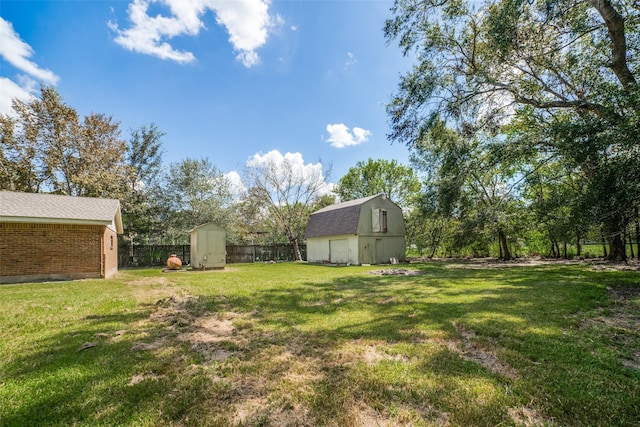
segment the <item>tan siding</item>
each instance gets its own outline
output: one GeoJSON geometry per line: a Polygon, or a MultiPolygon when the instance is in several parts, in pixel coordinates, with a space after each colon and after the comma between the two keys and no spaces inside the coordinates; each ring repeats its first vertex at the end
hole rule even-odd
{"type": "Polygon", "coordinates": [[[379,237],[404,236],[406,233],[402,210],[396,205],[388,199],[379,197],[366,202],[362,205],[359,218],[357,234],[360,236],[374,236],[379,237]],[[387,232],[374,232],[372,218],[374,209],[383,209],[387,211],[387,232]]]}
{"type": "Polygon", "coordinates": [[[118,254],[117,247],[118,249],[117,235],[113,229],[105,227],[103,237],[103,266],[102,277],[109,278],[118,272],[118,254]]]}

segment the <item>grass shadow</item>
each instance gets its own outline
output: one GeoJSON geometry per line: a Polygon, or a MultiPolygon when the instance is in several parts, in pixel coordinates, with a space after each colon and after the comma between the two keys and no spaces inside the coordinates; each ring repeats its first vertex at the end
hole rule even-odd
{"type": "Polygon", "coordinates": [[[67,424],[154,425],[163,424],[202,425],[475,425],[559,424],[564,425],[637,425],[640,421],[640,373],[621,364],[621,354],[640,343],[640,337],[629,332],[623,345],[610,338],[610,329],[596,329],[585,323],[613,305],[608,288],[640,287],[633,273],[595,272],[576,267],[515,267],[480,270],[450,268],[445,264],[410,265],[423,274],[412,276],[375,276],[360,268],[333,270],[302,265],[260,267],[260,279],[243,273],[183,276],[171,285],[181,293],[138,304],[134,311],[87,314],[75,324],[67,324],[58,332],[46,334],[2,366],[6,373],[0,396],[15,396],[2,411],[1,425],[67,424]],[[82,343],[96,341],[99,345],[79,351],[82,343]]]}

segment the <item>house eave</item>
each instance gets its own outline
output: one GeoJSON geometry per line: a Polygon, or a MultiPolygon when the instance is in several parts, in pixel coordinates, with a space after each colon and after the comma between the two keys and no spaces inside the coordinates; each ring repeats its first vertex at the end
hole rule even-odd
{"type": "MultiPolygon", "coordinates": [[[[29,217],[18,217],[2,216],[0,218],[0,222],[14,223],[47,224],[56,224],[79,225],[93,225],[108,226],[113,225],[111,221],[90,220],[82,219],[51,218],[29,217]]],[[[123,226],[120,225],[120,231],[123,226]]]]}

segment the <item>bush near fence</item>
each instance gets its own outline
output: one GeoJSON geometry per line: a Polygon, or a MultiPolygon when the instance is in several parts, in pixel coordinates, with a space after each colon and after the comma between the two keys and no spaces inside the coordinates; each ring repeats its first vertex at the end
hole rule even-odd
{"type": "MultiPolygon", "coordinates": [[[[190,245],[131,245],[124,243],[119,245],[118,260],[118,268],[163,266],[170,255],[175,254],[181,259],[184,265],[190,265],[190,245]]],[[[295,255],[291,246],[287,244],[277,244],[273,245],[234,245],[226,247],[226,260],[227,264],[238,263],[295,261],[295,255]]],[[[302,259],[306,261],[306,245],[300,244],[302,259]]]]}

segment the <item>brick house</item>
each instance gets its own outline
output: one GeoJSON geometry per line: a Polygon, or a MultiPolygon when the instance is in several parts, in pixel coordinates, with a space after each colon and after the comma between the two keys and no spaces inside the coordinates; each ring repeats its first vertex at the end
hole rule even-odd
{"type": "Polygon", "coordinates": [[[119,200],[32,193],[25,193],[0,191],[0,283],[12,283],[53,280],[68,280],[84,278],[109,278],[117,272],[117,236],[123,232],[119,200]]]}

